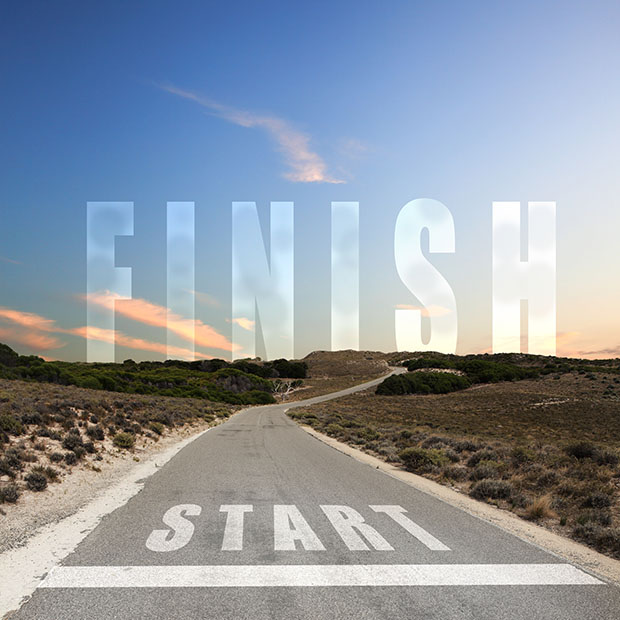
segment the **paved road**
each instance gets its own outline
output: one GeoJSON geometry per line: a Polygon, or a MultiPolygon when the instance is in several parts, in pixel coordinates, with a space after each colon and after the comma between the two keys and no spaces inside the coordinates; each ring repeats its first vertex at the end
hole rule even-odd
{"type": "Polygon", "coordinates": [[[328,447],[299,428],[282,410],[304,403],[251,408],[205,434],[184,449],[145,484],[144,489],[121,508],[110,514],[46,580],[14,618],[21,620],[134,619],[342,619],[435,618],[439,619],[616,620],[620,617],[620,589],[605,583],[524,541],[328,447]]]}

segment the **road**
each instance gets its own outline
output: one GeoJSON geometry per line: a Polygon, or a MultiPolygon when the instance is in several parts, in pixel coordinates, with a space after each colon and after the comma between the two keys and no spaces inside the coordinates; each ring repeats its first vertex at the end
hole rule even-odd
{"type": "Polygon", "coordinates": [[[238,414],[191,443],[147,481],[142,491],[100,523],[61,565],[52,570],[28,602],[12,618],[19,620],[138,619],[375,619],[402,618],[473,619],[617,620],[620,616],[620,588],[605,583],[537,547],[337,451],[306,433],[283,413],[285,409],[330,398],[326,396],[301,402],[254,408],[238,414]]]}

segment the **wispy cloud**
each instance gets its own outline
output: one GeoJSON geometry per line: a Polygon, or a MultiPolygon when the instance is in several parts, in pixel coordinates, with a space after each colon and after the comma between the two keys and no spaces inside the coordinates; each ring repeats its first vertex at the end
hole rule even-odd
{"type": "Polygon", "coordinates": [[[19,265],[23,264],[21,262],[7,257],[1,256],[0,257],[0,261],[18,265],[19,265]]]}
{"type": "Polygon", "coordinates": [[[47,351],[64,346],[64,343],[59,340],[55,337],[39,331],[29,331],[23,328],[7,327],[0,327],[0,339],[4,342],[8,342],[13,345],[20,345],[35,351],[47,351]]]}
{"type": "Polygon", "coordinates": [[[219,300],[210,294],[198,291],[193,291],[189,290],[188,292],[193,293],[197,301],[205,305],[212,307],[221,307],[221,304],[219,300]]]}
{"type": "Polygon", "coordinates": [[[244,329],[248,331],[254,331],[255,321],[249,319],[244,317],[232,318],[231,322],[238,325],[244,329]]]}
{"type": "Polygon", "coordinates": [[[321,157],[311,149],[309,136],[295,128],[286,120],[273,116],[267,116],[226,106],[211,99],[171,85],[162,85],[159,87],[170,93],[192,101],[204,108],[214,115],[242,127],[262,129],[274,140],[289,169],[284,175],[289,181],[307,183],[344,183],[344,181],[330,176],[327,171],[327,165],[321,157]]]}
{"type": "Polygon", "coordinates": [[[109,330],[90,326],[90,327],[81,327],[68,330],[68,333],[92,340],[105,342],[137,350],[154,352],[166,355],[171,355],[183,358],[195,357],[205,359],[211,359],[211,356],[197,352],[181,347],[169,347],[165,344],[128,336],[116,330],[109,330]]]}
{"type": "Polygon", "coordinates": [[[128,300],[121,298],[121,303],[115,303],[119,295],[108,291],[90,294],[88,298],[91,302],[108,309],[114,309],[117,313],[137,322],[156,327],[166,328],[189,342],[194,342],[197,346],[218,349],[230,352],[235,348],[230,340],[210,326],[197,319],[192,321],[170,311],[165,307],[139,298],[128,300]]]}
{"type": "Polygon", "coordinates": [[[43,317],[34,313],[24,312],[5,307],[0,307],[0,318],[21,326],[35,330],[47,332],[52,332],[60,330],[55,324],[54,320],[43,317]]]}
{"type": "Polygon", "coordinates": [[[92,327],[65,328],[58,326],[54,320],[33,313],[20,311],[5,307],[0,307],[0,320],[13,325],[11,328],[0,326],[0,338],[13,344],[24,346],[36,351],[46,351],[59,348],[66,345],[50,333],[70,335],[92,340],[114,343],[121,346],[142,351],[147,351],[187,358],[192,356],[209,360],[212,356],[181,347],[169,348],[166,344],[130,337],[117,330],[109,330],[92,327]]]}

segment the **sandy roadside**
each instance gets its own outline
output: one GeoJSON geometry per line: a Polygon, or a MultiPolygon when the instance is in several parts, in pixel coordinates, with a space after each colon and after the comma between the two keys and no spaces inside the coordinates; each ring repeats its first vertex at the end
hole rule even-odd
{"type": "Polygon", "coordinates": [[[45,492],[24,494],[17,505],[9,507],[4,516],[0,516],[0,574],[12,577],[3,581],[0,591],[0,618],[7,618],[31,595],[43,575],[75,549],[78,544],[97,526],[103,517],[123,505],[143,488],[145,481],[182,449],[216,424],[201,423],[177,429],[160,439],[132,452],[108,453],[100,463],[101,473],[83,467],[71,473],[59,484],[51,484],[45,492]]]}
{"type": "Polygon", "coordinates": [[[45,491],[39,493],[25,490],[16,504],[5,504],[1,507],[4,514],[0,514],[0,553],[23,546],[36,531],[45,525],[56,522],[74,513],[111,486],[118,482],[140,463],[154,458],[179,442],[208,428],[208,424],[204,422],[199,424],[189,425],[172,430],[158,441],[143,442],[130,451],[116,449],[108,442],[102,453],[103,460],[95,463],[100,472],[91,467],[95,462],[85,461],[81,464],[73,467],[70,472],[63,475],[62,482],[50,483],[45,491]]]}

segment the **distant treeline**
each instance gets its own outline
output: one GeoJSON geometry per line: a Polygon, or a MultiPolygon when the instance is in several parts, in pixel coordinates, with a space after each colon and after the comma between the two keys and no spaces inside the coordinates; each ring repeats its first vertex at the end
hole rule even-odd
{"type": "Polygon", "coordinates": [[[121,364],[113,363],[93,363],[53,361],[48,363],[40,357],[19,355],[5,344],[0,344],[0,378],[30,380],[119,392],[184,397],[203,398],[235,404],[264,404],[276,402],[272,395],[274,387],[271,379],[284,377],[298,379],[305,378],[307,373],[307,363],[282,359],[261,363],[239,360],[231,363],[220,359],[195,361],[167,360],[163,362],[138,362],[128,359],[121,364]]]}

